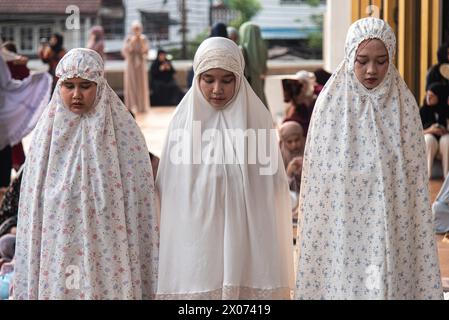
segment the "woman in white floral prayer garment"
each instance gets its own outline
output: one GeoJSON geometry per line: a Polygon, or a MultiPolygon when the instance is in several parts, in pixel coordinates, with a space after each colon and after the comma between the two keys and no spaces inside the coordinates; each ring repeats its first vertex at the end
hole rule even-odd
{"type": "Polygon", "coordinates": [[[244,76],[244,58],[237,45],[227,38],[215,37],[205,40],[199,47],[194,59],[194,78],[192,87],[178,106],[170,124],[158,171],[156,182],[161,204],[161,234],[158,294],[159,299],[289,299],[294,285],[291,209],[288,183],[271,115],[252,89],[244,76]],[[258,141],[248,138],[242,145],[230,143],[233,131],[237,140],[245,141],[245,132],[258,141]]]}
{"type": "Polygon", "coordinates": [[[300,299],[442,299],[442,288],[428,192],[424,142],[417,103],[393,64],[396,42],[394,33],[385,21],[374,18],[366,18],[355,22],[350,28],[346,39],[345,58],[324,88],[316,103],[306,144],[300,199],[302,217],[300,235],[300,250],[295,298],[300,299]]]}
{"type": "Polygon", "coordinates": [[[158,235],[154,186],[149,156],[144,138],[132,116],[105,80],[103,60],[95,51],[88,49],[73,49],[62,58],[57,67],[56,74],[59,79],[51,100],[36,127],[24,170],[19,207],[14,288],[14,299],[148,299],[154,297],[157,283],[158,235]]]}

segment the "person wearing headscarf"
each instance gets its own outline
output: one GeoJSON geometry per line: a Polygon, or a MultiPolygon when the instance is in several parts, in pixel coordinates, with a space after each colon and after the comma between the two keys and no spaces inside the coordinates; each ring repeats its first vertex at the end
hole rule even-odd
{"type": "Polygon", "coordinates": [[[130,111],[134,112],[143,113],[149,110],[150,106],[149,94],[148,71],[147,57],[149,50],[149,43],[145,35],[142,34],[143,27],[140,22],[134,21],[131,27],[133,34],[126,37],[122,50],[122,54],[125,59],[124,84],[124,96],[125,104],[130,111]]]}
{"type": "Polygon", "coordinates": [[[233,41],[237,44],[239,43],[239,33],[237,29],[231,26],[228,26],[227,29],[228,38],[233,41]]]}
{"type": "Polygon", "coordinates": [[[104,46],[104,30],[102,26],[93,26],[89,31],[89,37],[88,39],[87,48],[91,49],[97,52],[103,59],[104,60],[105,59],[104,46]]]}
{"type": "Polygon", "coordinates": [[[290,190],[298,193],[300,189],[300,182],[305,141],[304,132],[303,128],[296,121],[287,121],[281,125],[279,129],[280,143],[280,148],[284,164],[287,174],[289,180],[290,190]]]}
{"type": "Polygon", "coordinates": [[[438,59],[438,63],[432,66],[428,71],[426,78],[426,89],[427,91],[432,83],[441,83],[445,85],[449,86],[449,43],[443,43],[439,48],[437,54],[438,59]]]}
{"type": "Polygon", "coordinates": [[[28,134],[32,131],[49,100],[51,92],[52,78],[48,73],[44,72],[35,73],[22,80],[16,80],[12,78],[9,68],[5,61],[10,61],[14,60],[16,55],[12,52],[0,50],[0,55],[0,187],[7,187],[10,182],[12,164],[12,150],[11,146],[15,146],[28,134]]]}
{"type": "Polygon", "coordinates": [[[59,62],[65,54],[67,50],[63,46],[63,40],[64,42],[63,36],[55,32],[50,38],[48,43],[42,43],[38,51],[39,56],[43,62],[49,64],[49,69],[48,71],[53,78],[52,91],[55,88],[57,80],[58,80],[55,74],[56,67],[59,62]]]}
{"type": "Polygon", "coordinates": [[[144,138],[131,114],[108,84],[104,76],[104,62],[97,52],[89,49],[79,48],[70,50],[58,64],[56,74],[59,79],[51,100],[36,127],[25,165],[22,181],[18,217],[14,290],[14,299],[148,299],[154,297],[157,281],[158,231],[154,187],[150,160],[144,138]]]}
{"type": "Polygon", "coordinates": [[[443,234],[449,232],[449,179],[447,175],[445,180],[432,206],[433,217],[434,223],[434,228],[435,232],[439,234],[443,234]]]}
{"type": "Polygon", "coordinates": [[[6,234],[0,237],[0,259],[4,262],[9,262],[13,259],[15,254],[15,250],[16,236],[12,234],[6,234]]]}
{"type": "Polygon", "coordinates": [[[292,209],[292,213],[293,223],[297,222],[298,214],[298,202],[301,180],[302,169],[305,140],[304,131],[300,124],[294,121],[287,121],[281,125],[279,129],[280,147],[285,169],[287,174],[289,184],[292,209]]]}
{"type": "Polygon", "coordinates": [[[217,23],[216,23],[212,26],[210,34],[210,37],[221,37],[228,38],[227,27],[224,23],[219,22],[217,23]]]}
{"type": "Polygon", "coordinates": [[[159,49],[157,53],[157,58],[153,62],[150,68],[151,78],[151,104],[154,106],[175,106],[180,102],[184,94],[178,86],[174,78],[175,70],[171,62],[167,59],[167,55],[166,51],[159,49]]]}
{"type": "Polygon", "coordinates": [[[287,180],[271,115],[251,88],[244,76],[244,58],[238,46],[229,39],[214,37],[205,40],[199,47],[194,58],[195,77],[191,88],[178,106],[169,126],[168,133],[159,165],[156,184],[160,201],[160,223],[161,229],[158,292],[158,299],[290,299],[290,291],[294,284],[291,210],[287,180]],[[257,157],[256,145],[261,148],[257,157]],[[260,158],[261,153],[268,156],[264,159],[260,158]]]}
{"type": "Polygon", "coordinates": [[[259,26],[251,22],[246,22],[241,25],[239,30],[240,36],[240,44],[245,60],[245,76],[256,94],[267,108],[268,108],[267,102],[264,89],[265,77],[267,70],[268,51],[264,40],[263,40],[259,26]]]}
{"type": "Polygon", "coordinates": [[[9,298],[10,294],[14,268],[14,260],[16,236],[12,234],[7,234],[0,237],[0,300],[9,298]]]}
{"type": "Polygon", "coordinates": [[[424,104],[420,109],[420,114],[423,127],[426,146],[426,152],[428,176],[431,177],[432,169],[435,157],[439,154],[441,157],[444,177],[446,177],[449,171],[449,134],[448,130],[449,108],[448,102],[449,91],[449,87],[440,83],[432,83],[427,90],[424,104]]]}
{"type": "Polygon", "coordinates": [[[385,21],[375,18],[366,18],[356,21],[348,30],[345,49],[345,58],[327,83],[317,100],[306,141],[300,197],[301,228],[299,232],[299,255],[295,299],[442,299],[443,295],[437,250],[434,234],[429,199],[424,140],[417,102],[394,65],[396,42],[394,32],[385,21]]]}
{"type": "Polygon", "coordinates": [[[283,94],[284,100],[288,105],[285,114],[285,118],[283,122],[294,121],[298,123],[303,128],[304,137],[308,136],[307,135],[310,121],[313,111],[315,103],[317,97],[314,93],[314,81],[310,77],[309,72],[301,73],[303,72],[298,72],[295,76],[282,79],[283,94]]]}

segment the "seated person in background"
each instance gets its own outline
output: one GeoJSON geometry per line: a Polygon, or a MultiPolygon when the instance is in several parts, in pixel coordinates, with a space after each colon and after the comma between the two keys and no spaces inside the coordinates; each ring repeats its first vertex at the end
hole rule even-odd
{"type": "Polygon", "coordinates": [[[155,181],[157,174],[157,172],[159,164],[159,160],[161,160],[157,156],[150,152],[149,153],[153,174],[153,178],[155,181]]]}
{"type": "Polygon", "coordinates": [[[15,229],[17,224],[18,206],[20,195],[20,190],[23,170],[23,166],[18,172],[16,176],[7,189],[4,195],[3,200],[0,200],[0,237],[4,235],[9,233],[13,233],[12,229],[15,229]]]}
{"type": "Polygon", "coordinates": [[[435,83],[429,86],[424,104],[420,110],[420,114],[423,127],[426,146],[426,151],[428,174],[431,177],[432,168],[435,157],[440,154],[442,162],[444,178],[447,176],[449,169],[449,134],[447,128],[447,123],[449,116],[449,107],[447,104],[449,88],[443,84],[435,83]]]}
{"type": "Polygon", "coordinates": [[[305,80],[307,79],[297,77],[296,79],[283,79],[282,81],[284,98],[284,102],[288,103],[289,105],[286,111],[286,116],[283,122],[291,121],[295,121],[300,124],[304,131],[304,137],[308,136],[307,135],[309,124],[316,98],[313,85],[310,80],[305,80]]]}
{"type": "Polygon", "coordinates": [[[324,86],[331,76],[332,74],[328,72],[322,68],[320,68],[314,71],[314,72],[316,79],[316,83],[315,94],[319,94],[324,86]]]}
{"type": "Polygon", "coordinates": [[[15,253],[15,246],[16,238],[14,234],[8,234],[0,237],[0,300],[4,300],[9,298],[12,286],[12,282],[14,271],[14,263],[13,261],[15,253]]]}
{"type": "Polygon", "coordinates": [[[437,196],[435,201],[432,206],[432,209],[434,221],[434,228],[435,232],[440,234],[445,233],[449,231],[449,178],[446,178],[442,186],[440,191],[437,196]]]}
{"type": "Polygon", "coordinates": [[[305,140],[303,128],[296,121],[288,121],[281,125],[279,129],[280,143],[280,148],[288,178],[292,204],[293,220],[297,220],[297,211],[298,199],[300,188],[302,168],[305,140]]]}
{"type": "Polygon", "coordinates": [[[152,63],[150,71],[151,75],[150,81],[151,91],[150,99],[153,106],[175,106],[181,101],[184,94],[178,86],[174,78],[175,71],[171,63],[167,58],[167,53],[163,50],[159,49],[157,55],[157,59],[152,63]]]}
{"type": "Polygon", "coordinates": [[[445,85],[449,85],[449,43],[443,43],[439,48],[437,54],[438,59],[438,63],[429,68],[426,78],[426,90],[429,90],[430,85],[434,83],[441,83],[445,85]]]}

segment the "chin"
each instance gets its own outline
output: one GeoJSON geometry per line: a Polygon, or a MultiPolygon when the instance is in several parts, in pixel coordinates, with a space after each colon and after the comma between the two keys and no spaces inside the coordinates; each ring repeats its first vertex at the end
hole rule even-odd
{"type": "Polygon", "coordinates": [[[226,105],[227,104],[219,104],[211,103],[212,107],[217,110],[221,110],[225,109],[226,105]]]}

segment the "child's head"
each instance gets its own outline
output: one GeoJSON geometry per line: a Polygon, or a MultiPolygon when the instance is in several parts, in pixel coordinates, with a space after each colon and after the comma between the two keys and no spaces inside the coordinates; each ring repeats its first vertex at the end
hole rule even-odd
{"type": "Polygon", "coordinates": [[[433,106],[438,105],[439,101],[438,97],[433,91],[429,89],[426,93],[426,104],[429,106],[433,106]]]}
{"type": "Polygon", "coordinates": [[[7,234],[0,237],[0,258],[2,258],[6,260],[6,261],[10,261],[13,259],[15,252],[15,247],[16,239],[15,235],[11,234],[7,234]]]}
{"type": "Polygon", "coordinates": [[[378,39],[368,39],[361,42],[357,50],[355,57],[354,71],[358,80],[368,89],[374,89],[381,83],[387,74],[389,63],[389,59],[388,52],[383,42],[378,39]]]}
{"type": "Polygon", "coordinates": [[[446,103],[448,98],[449,92],[449,87],[443,84],[439,83],[433,83],[428,86],[428,88],[426,92],[426,101],[425,101],[427,106],[435,106],[437,105],[446,103]]]}
{"type": "Polygon", "coordinates": [[[303,152],[305,142],[303,129],[300,124],[294,121],[290,121],[283,123],[279,130],[281,142],[281,146],[291,153],[297,155],[303,152]]]}
{"type": "Polygon", "coordinates": [[[219,68],[214,68],[206,71],[199,75],[199,86],[202,93],[205,99],[209,102],[211,106],[218,110],[224,109],[227,104],[233,97],[235,93],[236,81],[236,77],[232,72],[219,68]]]}
{"type": "Polygon", "coordinates": [[[94,108],[97,96],[97,90],[101,92],[99,84],[105,82],[104,75],[104,62],[97,52],[89,49],[77,48],[69,51],[60,61],[56,69],[56,76],[59,77],[59,92],[64,106],[73,112],[80,115],[88,112],[94,108]]]}

